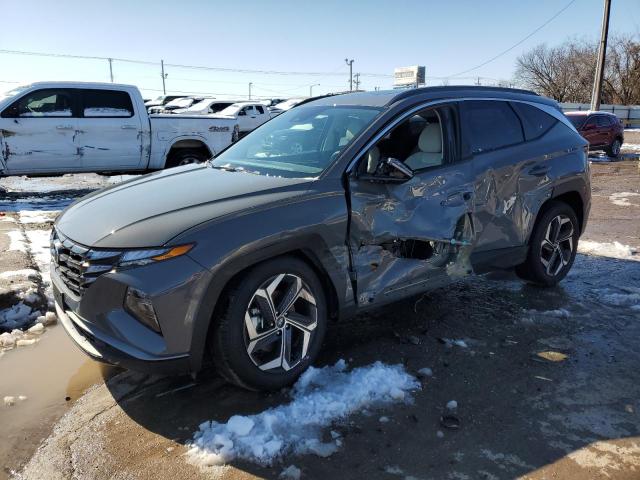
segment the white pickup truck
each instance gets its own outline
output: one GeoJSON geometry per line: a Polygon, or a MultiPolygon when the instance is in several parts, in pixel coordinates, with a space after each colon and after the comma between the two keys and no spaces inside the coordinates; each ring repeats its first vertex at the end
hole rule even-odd
{"type": "Polygon", "coordinates": [[[40,82],[15,89],[0,98],[0,176],[15,175],[40,175],[79,172],[139,172],[162,169],[183,164],[203,161],[215,155],[238,138],[240,129],[237,121],[232,118],[216,118],[208,116],[164,115],[148,115],[140,91],[134,86],[105,83],[40,82]]]}
{"type": "Polygon", "coordinates": [[[258,102],[237,102],[220,111],[216,114],[211,116],[211,118],[227,118],[232,119],[238,123],[240,132],[244,134],[250,132],[272,118],[267,107],[258,102]]]}

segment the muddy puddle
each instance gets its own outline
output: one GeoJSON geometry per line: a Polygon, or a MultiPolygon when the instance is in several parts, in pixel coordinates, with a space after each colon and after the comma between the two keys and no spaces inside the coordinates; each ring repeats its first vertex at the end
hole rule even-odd
{"type": "Polygon", "coordinates": [[[0,479],[7,478],[29,459],[38,446],[49,434],[53,425],[67,410],[76,399],[91,386],[102,381],[115,373],[117,369],[91,360],[74,346],[60,324],[48,328],[36,345],[16,349],[6,352],[0,359],[0,398],[7,396],[15,396],[15,403],[12,407],[0,402],[0,479]],[[18,396],[26,396],[26,400],[19,400],[18,396]]]}

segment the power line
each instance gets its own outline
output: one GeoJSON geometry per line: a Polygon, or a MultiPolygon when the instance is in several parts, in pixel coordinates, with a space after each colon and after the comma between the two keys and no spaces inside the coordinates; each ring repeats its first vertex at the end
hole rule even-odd
{"type": "Polygon", "coordinates": [[[507,49],[498,54],[490,59],[476,66],[453,75],[452,75],[447,78],[452,78],[478,69],[490,63],[504,55],[523,43],[551,22],[571,6],[577,0],[571,0],[568,4],[556,13],[544,23],[522,39],[507,49]]]}

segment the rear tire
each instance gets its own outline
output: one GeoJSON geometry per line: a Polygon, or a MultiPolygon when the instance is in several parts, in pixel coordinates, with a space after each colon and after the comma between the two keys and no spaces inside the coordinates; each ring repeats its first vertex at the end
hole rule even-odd
{"type": "Polygon", "coordinates": [[[178,149],[170,155],[170,157],[167,162],[167,168],[171,168],[190,164],[195,163],[201,163],[207,160],[207,158],[202,152],[198,150],[186,149],[178,149]]]}
{"type": "Polygon", "coordinates": [[[564,202],[556,201],[551,201],[550,205],[542,214],[536,223],[530,239],[528,256],[524,263],[516,267],[516,272],[519,277],[538,285],[547,287],[554,286],[564,278],[572,267],[577,250],[579,235],[579,229],[577,217],[573,209],[564,202]]]}
{"type": "Polygon", "coordinates": [[[618,158],[620,154],[621,146],[621,142],[619,138],[616,138],[605,150],[606,154],[610,157],[614,158],[618,158]]]}
{"type": "Polygon", "coordinates": [[[292,384],[315,360],[320,350],[327,326],[327,308],[322,284],[312,269],[304,262],[294,257],[280,257],[262,263],[250,269],[229,288],[217,316],[209,343],[209,347],[217,370],[225,379],[239,386],[254,390],[276,390],[292,384]]]}

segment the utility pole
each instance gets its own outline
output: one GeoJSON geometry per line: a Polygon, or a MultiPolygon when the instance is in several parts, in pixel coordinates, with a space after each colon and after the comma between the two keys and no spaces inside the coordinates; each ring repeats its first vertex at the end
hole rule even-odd
{"type": "Polygon", "coordinates": [[[358,92],[361,81],[360,83],[360,73],[356,73],[354,76],[355,78],[355,82],[354,80],[355,86],[355,90],[358,92]]]}
{"type": "Polygon", "coordinates": [[[309,93],[309,97],[313,97],[313,87],[316,86],[320,86],[320,84],[313,84],[308,88],[310,88],[309,93]]]}
{"type": "Polygon", "coordinates": [[[165,81],[168,75],[168,74],[165,73],[164,68],[164,62],[165,61],[161,60],[161,71],[162,81],[163,91],[163,95],[166,95],[166,88],[165,81]]]}
{"type": "Polygon", "coordinates": [[[113,83],[114,83],[113,70],[112,66],[113,60],[112,58],[108,58],[109,67],[110,75],[110,82],[113,83]]]}
{"type": "Polygon", "coordinates": [[[353,59],[349,60],[350,59],[345,58],[345,61],[348,66],[349,66],[350,70],[349,78],[350,86],[350,91],[353,91],[353,64],[354,60],[353,59]]]}
{"type": "Polygon", "coordinates": [[[249,82],[248,87],[249,88],[248,93],[248,99],[251,100],[251,91],[253,83],[251,82],[249,82]]]}
{"type": "Polygon", "coordinates": [[[602,23],[601,39],[600,42],[596,69],[592,94],[591,103],[591,110],[596,111],[600,109],[602,85],[604,72],[608,34],[611,0],[604,0],[604,11],[602,23]]]}
{"type": "Polygon", "coordinates": [[[475,85],[479,86],[481,85],[481,81],[480,77],[477,77],[477,81],[476,81],[475,85]]]}

